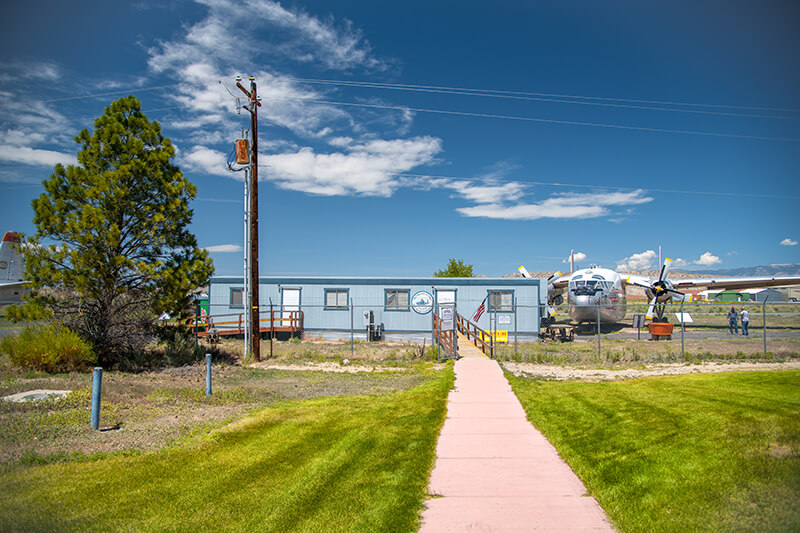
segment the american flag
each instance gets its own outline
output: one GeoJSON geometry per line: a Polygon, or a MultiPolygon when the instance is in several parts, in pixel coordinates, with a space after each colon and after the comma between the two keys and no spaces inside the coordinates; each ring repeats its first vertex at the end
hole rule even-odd
{"type": "Polygon", "coordinates": [[[488,294],[487,296],[480,305],[471,319],[475,322],[477,322],[485,311],[486,309],[485,304],[488,297],[488,294]]]}

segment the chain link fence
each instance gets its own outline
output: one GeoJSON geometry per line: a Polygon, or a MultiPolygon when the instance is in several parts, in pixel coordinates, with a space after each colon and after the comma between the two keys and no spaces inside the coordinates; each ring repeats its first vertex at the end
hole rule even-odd
{"type": "MultiPolygon", "coordinates": [[[[615,322],[591,322],[579,324],[571,320],[573,306],[566,304],[554,307],[551,327],[563,327],[573,332],[571,343],[543,338],[548,326],[546,319],[539,327],[538,318],[546,315],[545,305],[516,302],[509,308],[486,309],[479,326],[489,334],[495,345],[494,354],[500,359],[539,362],[554,362],[673,361],[707,359],[788,358],[800,354],[800,302],[715,302],[667,303],[663,315],[673,326],[671,338],[653,339],[643,318],[648,309],[648,302],[629,302],[624,308],[624,318],[615,322]],[[748,335],[742,335],[742,310],[749,316],[748,335]],[[736,327],[732,330],[728,314],[732,306],[736,312],[736,327]]],[[[292,334],[280,331],[280,326],[289,323],[292,312],[303,311],[302,339],[308,341],[337,342],[352,348],[355,343],[384,342],[430,346],[436,343],[430,304],[414,310],[413,302],[403,303],[395,308],[387,307],[386,302],[359,304],[351,300],[338,306],[302,302],[301,306],[262,306],[261,333],[266,340],[270,338],[270,315],[275,317],[273,333],[277,339],[286,340],[292,334]]],[[[222,329],[221,322],[244,324],[244,315],[211,316],[211,326],[222,329]]],[[[458,304],[457,312],[470,321],[481,301],[458,304]]]]}

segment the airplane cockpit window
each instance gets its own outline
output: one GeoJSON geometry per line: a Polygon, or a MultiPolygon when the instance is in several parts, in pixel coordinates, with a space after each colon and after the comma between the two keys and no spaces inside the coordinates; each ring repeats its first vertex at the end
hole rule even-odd
{"type": "Polygon", "coordinates": [[[591,295],[601,291],[605,292],[612,288],[612,282],[602,279],[598,280],[593,279],[589,280],[572,280],[569,285],[569,290],[577,294],[591,295]]]}
{"type": "Polygon", "coordinates": [[[602,280],[606,279],[602,276],[598,275],[594,275],[593,274],[592,279],[602,280]]]}

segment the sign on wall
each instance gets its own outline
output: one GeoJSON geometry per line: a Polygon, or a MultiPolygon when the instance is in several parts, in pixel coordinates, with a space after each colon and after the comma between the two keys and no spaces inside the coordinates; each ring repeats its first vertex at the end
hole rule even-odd
{"type": "Polygon", "coordinates": [[[425,291],[419,291],[413,295],[412,300],[412,308],[416,313],[421,314],[426,314],[430,312],[432,308],[433,304],[433,297],[429,292],[425,291]]]}

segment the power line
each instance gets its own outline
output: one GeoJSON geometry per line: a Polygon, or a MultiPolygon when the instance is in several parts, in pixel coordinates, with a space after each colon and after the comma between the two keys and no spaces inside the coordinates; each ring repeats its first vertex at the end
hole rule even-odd
{"type": "MultiPolygon", "coordinates": [[[[740,193],[725,191],[698,191],[637,187],[627,187],[611,185],[583,184],[568,183],[549,181],[530,181],[522,179],[469,177],[391,172],[387,172],[388,175],[404,178],[440,180],[463,181],[482,184],[484,186],[490,186],[495,183],[500,184],[513,184],[547,186],[569,188],[576,188],[596,190],[623,191],[631,192],[638,191],[653,193],[684,194],[735,197],[800,200],[800,196],[775,195],[763,194],[740,193]]],[[[270,168],[270,165],[259,165],[260,168],[270,168]]]]}
{"type": "Polygon", "coordinates": [[[697,191],[666,189],[659,189],[639,187],[627,187],[608,185],[594,185],[540,181],[531,181],[515,179],[489,178],[472,178],[453,176],[429,175],[421,174],[399,173],[390,174],[399,177],[442,179],[461,181],[479,182],[484,184],[488,182],[509,183],[517,183],[525,185],[532,185],[562,187],[568,188],[601,189],[619,191],[637,191],[666,193],[739,197],[752,197],[778,199],[800,199],[798,196],[740,193],[724,191],[697,191]]]}
{"type": "Polygon", "coordinates": [[[619,102],[629,102],[639,104],[649,104],[694,107],[704,107],[724,109],[733,109],[763,111],[775,111],[795,113],[800,113],[800,109],[756,106],[747,106],[666,101],[575,95],[490,89],[481,89],[457,87],[370,82],[287,77],[287,79],[300,82],[375,88],[381,88],[403,90],[413,90],[439,92],[446,92],[453,91],[457,94],[492,95],[504,95],[510,98],[517,96],[522,98],[531,97],[565,98],[619,102]]]}
{"type": "Polygon", "coordinates": [[[496,114],[417,108],[405,106],[395,106],[310,99],[286,97],[263,96],[265,99],[293,101],[344,106],[419,112],[450,115],[525,121],[543,123],[595,127],[664,133],[682,134],[704,136],[758,140],[765,140],[791,142],[800,142],[800,138],[790,138],[732,134],[686,130],[680,130],[621,125],[598,123],[549,119],[511,115],[502,115],[496,114]]]}
{"type": "MultiPolygon", "coordinates": [[[[562,98],[580,98],[593,99],[597,97],[570,97],[553,95],[552,97],[528,96],[519,95],[502,91],[495,91],[475,89],[441,88],[436,87],[428,88],[424,86],[408,86],[363,82],[342,82],[295,78],[290,79],[307,83],[337,85],[365,88],[373,88],[443,94],[473,96],[492,98],[520,100],[579,105],[609,107],[642,110],[699,114],[721,116],[781,120],[800,120],[800,116],[794,117],[713,111],[694,109],[683,109],[601,102],[565,100],[562,98]]],[[[670,104],[674,105],[701,105],[699,104],[670,104]]]]}

